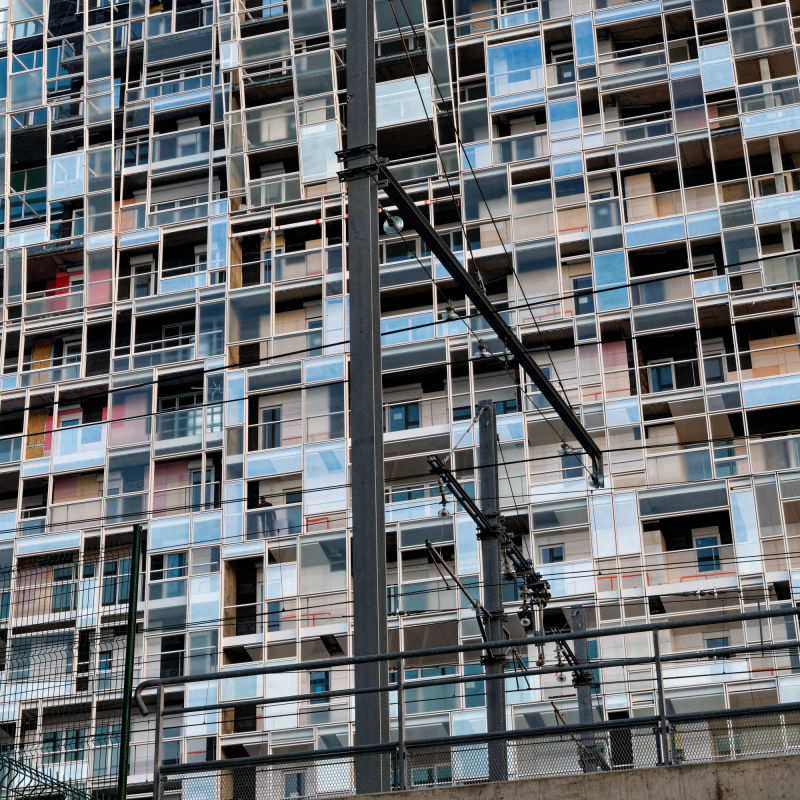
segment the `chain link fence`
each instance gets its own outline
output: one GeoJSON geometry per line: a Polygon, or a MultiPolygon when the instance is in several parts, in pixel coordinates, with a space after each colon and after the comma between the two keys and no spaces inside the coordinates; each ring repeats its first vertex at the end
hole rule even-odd
{"type": "MultiPolygon", "coordinates": [[[[663,721],[658,718],[620,720],[585,726],[568,725],[557,728],[508,732],[504,738],[454,737],[446,740],[410,742],[402,751],[395,746],[391,753],[370,756],[385,758],[391,790],[480,783],[498,779],[516,780],[687,763],[699,763],[781,755],[800,754],[800,705],[762,713],[729,711],[701,716],[672,717],[663,721]]],[[[245,765],[224,766],[224,762],[216,762],[213,768],[170,767],[162,772],[160,800],[287,800],[291,798],[327,798],[355,794],[355,760],[368,756],[349,747],[336,752],[312,751],[287,758],[266,756],[245,765]]]]}

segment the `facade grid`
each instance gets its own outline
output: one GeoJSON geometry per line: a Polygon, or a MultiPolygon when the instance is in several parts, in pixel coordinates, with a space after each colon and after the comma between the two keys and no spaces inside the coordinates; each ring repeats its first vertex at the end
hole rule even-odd
{"type": "MultiPolygon", "coordinates": [[[[0,363],[0,750],[59,780],[109,792],[119,766],[120,714],[132,526],[145,528],[135,680],[352,654],[349,433],[348,307],[346,198],[335,153],[347,146],[345,3],[291,0],[13,0],[0,10],[0,97],[3,174],[0,363]]],[[[427,456],[443,456],[470,492],[476,485],[475,409],[489,399],[498,415],[501,509],[507,529],[549,582],[552,599],[536,624],[545,631],[568,630],[570,606],[584,605],[588,627],[793,606],[800,597],[800,353],[797,286],[800,277],[800,0],[377,0],[377,151],[486,292],[607,454],[606,486],[591,490],[584,461],[559,420],[413,231],[384,225],[380,246],[389,648],[410,650],[479,639],[474,612],[429,556],[428,540],[476,598],[484,583],[474,525],[428,473],[427,456]]],[[[162,730],[164,764],[352,745],[352,711],[346,699],[262,707],[257,699],[346,688],[351,672],[315,671],[187,684],[166,693],[171,706],[253,699],[213,718],[188,715],[162,730]]],[[[667,704],[678,713],[800,701],[800,654],[786,649],[664,667],[667,704]]],[[[416,690],[405,698],[409,738],[481,732],[487,722],[479,656],[406,663],[408,680],[474,674],[475,682],[416,690]]],[[[516,654],[506,682],[507,718],[514,729],[578,720],[574,688],[558,674],[514,679],[515,665],[558,659],[552,647],[516,654]]],[[[799,638],[794,615],[721,628],[702,625],[661,633],[662,654],[799,638]]],[[[653,715],[654,671],[650,665],[606,670],[593,693],[597,720],[653,715]]],[[[130,795],[148,797],[153,763],[152,724],[134,718],[130,795]]],[[[589,642],[590,657],[651,655],[649,634],[629,634],[589,642]]],[[[520,638],[520,585],[503,580],[509,634],[520,638]]],[[[454,781],[452,765],[441,763],[412,779],[425,784],[454,781]]],[[[286,773],[285,797],[308,795],[302,773],[286,773]]],[[[735,738],[719,736],[713,747],[735,754],[735,738]]]]}

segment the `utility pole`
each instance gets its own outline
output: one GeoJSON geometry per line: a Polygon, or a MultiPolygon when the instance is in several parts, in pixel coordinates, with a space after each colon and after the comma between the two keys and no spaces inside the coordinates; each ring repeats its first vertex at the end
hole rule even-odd
{"type": "MultiPolygon", "coordinates": [[[[592,698],[592,673],[588,670],[583,669],[574,672],[573,683],[576,688],[577,694],[579,724],[588,724],[593,721],[592,698]]],[[[582,768],[585,773],[598,771],[598,762],[595,744],[591,732],[584,732],[580,735],[580,760],[582,768]]],[[[570,626],[573,633],[583,633],[586,629],[585,614],[583,606],[572,606],[570,610],[570,626]]],[[[586,664],[589,659],[587,638],[573,639],[573,649],[575,661],[579,664],[586,664]]]]}
{"type": "MultiPolygon", "coordinates": [[[[380,318],[378,228],[378,194],[376,180],[375,26],[374,0],[348,0],[346,10],[347,149],[339,154],[346,164],[339,178],[347,181],[349,295],[350,299],[350,400],[351,422],[352,552],[354,626],[353,655],[360,656],[387,652],[387,615],[380,318]]],[[[389,700],[387,692],[355,694],[355,745],[374,745],[389,741],[389,700]]],[[[355,769],[356,793],[389,791],[389,772],[385,754],[358,755],[355,769]]],[[[374,662],[354,666],[355,689],[388,685],[388,663],[374,662]]]]}
{"type": "MultiPolygon", "coordinates": [[[[478,451],[479,489],[481,510],[490,525],[488,531],[479,530],[483,578],[482,604],[486,610],[487,618],[485,622],[486,634],[489,641],[500,641],[503,637],[503,609],[501,579],[501,539],[503,531],[499,518],[499,493],[496,443],[497,439],[495,410],[491,401],[482,401],[478,407],[478,451]]],[[[503,732],[506,728],[504,678],[497,677],[486,681],[487,729],[488,733],[503,732]]],[[[506,743],[503,739],[488,741],[489,781],[507,781],[506,743]]],[[[504,675],[505,653],[487,650],[483,658],[487,677],[504,675]]]]}
{"type": "Polygon", "coordinates": [[[122,701],[122,710],[117,799],[126,800],[129,769],[131,730],[131,705],[133,690],[133,680],[135,653],[136,623],[137,614],[142,528],[138,523],[133,529],[133,538],[130,565],[128,608],[127,630],[122,701]]]}

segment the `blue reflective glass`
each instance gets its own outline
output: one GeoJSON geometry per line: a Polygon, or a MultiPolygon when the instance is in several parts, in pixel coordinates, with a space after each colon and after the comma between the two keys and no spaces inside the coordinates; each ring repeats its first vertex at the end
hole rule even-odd
{"type": "Polygon", "coordinates": [[[756,222],[759,224],[789,220],[800,216],[800,192],[793,192],[758,198],[755,202],[755,208],[756,222]]]}
{"type": "Polygon", "coordinates": [[[685,238],[686,234],[684,218],[682,217],[662,218],[657,220],[625,225],[625,242],[628,247],[636,247],[685,238]]]}
{"type": "Polygon", "coordinates": [[[166,548],[188,545],[190,540],[190,516],[171,517],[152,521],[150,525],[150,535],[149,539],[151,551],[166,548]]]}
{"type": "Polygon", "coordinates": [[[739,564],[738,568],[740,573],[760,573],[762,569],[760,563],[760,548],[758,538],[758,530],[753,492],[749,491],[732,492],[730,498],[731,512],[736,548],[736,554],[739,559],[739,564]]]}
{"type": "Polygon", "coordinates": [[[595,52],[594,31],[590,14],[575,17],[573,21],[574,32],[575,52],[578,65],[582,65],[594,63],[595,59],[595,52]]]}
{"type": "Polygon", "coordinates": [[[495,97],[543,88],[542,51],[541,38],[534,38],[528,40],[509,43],[489,47],[487,53],[490,97],[495,97]]]}
{"type": "Polygon", "coordinates": [[[554,157],[552,160],[553,177],[561,177],[579,174],[583,172],[583,161],[581,153],[567,155],[554,157]]]}
{"type": "Polygon", "coordinates": [[[708,211],[686,216],[686,220],[688,233],[690,237],[719,234],[720,230],[720,224],[719,213],[716,211],[708,211]]]}
{"type": "Polygon", "coordinates": [[[751,114],[745,114],[741,116],[742,128],[745,139],[765,136],[788,132],[800,128],[800,105],[796,105],[785,108],[767,110],[751,114]]]}
{"type": "Polygon", "coordinates": [[[728,41],[716,44],[700,47],[699,58],[703,87],[706,92],[729,88],[735,85],[735,79],[732,62],[730,47],[728,41]]]}
{"type": "MultiPolygon", "coordinates": [[[[595,255],[593,261],[594,281],[598,290],[623,284],[627,282],[624,253],[620,251],[595,255]]],[[[598,311],[605,311],[628,307],[630,303],[627,287],[612,291],[597,291],[596,300],[598,311]]]]}
{"type": "Polygon", "coordinates": [[[576,98],[569,98],[569,99],[553,102],[548,105],[548,111],[550,122],[550,129],[551,135],[555,138],[560,138],[568,136],[574,136],[580,134],[580,127],[578,106],[578,102],[576,98]]]}
{"type": "Polygon", "coordinates": [[[762,406],[771,406],[775,404],[793,402],[800,402],[800,375],[785,376],[749,381],[743,381],[742,386],[743,403],[746,408],[752,408],[762,406]]]}
{"type": "Polygon", "coordinates": [[[607,425],[611,426],[634,423],[640,422],[640,417],[638,401],[636,398],[627,398],[621,400],[609,401],[606,405],[606,415],[607,425]]]}

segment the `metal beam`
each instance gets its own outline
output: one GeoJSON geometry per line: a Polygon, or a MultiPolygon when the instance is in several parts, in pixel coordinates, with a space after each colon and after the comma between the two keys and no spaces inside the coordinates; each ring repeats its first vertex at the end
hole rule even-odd
{"type": "Polygon", "coordinates": [[[482,534],[489,534],[492,528],[492,524],[479,508],[460,483],[444,464],[439,456],[432,455],[427,458],[432,473],[440,477],[459,503],[473,520],[482,534]]]}
{"type": "MultiPolygon", "coordinates": [[[[394,651],[376,655],[329,658],[302,662],[301,664],[273,664],[194,675],[186,675],[167,678],[149,678],[139,684],[134,693],[134,698],[142,714],[148,715],[148,709],[141,695],[146,689],[206,681],[258,675],[276,674],[289,671],[330,668],[354,665],[374,660],[389,662],[399,658],[436,656],[480,651],[486,648],[486,642],[466,642],[462,644],[433,647],[410,651],[394,651]]],[[[628,625],[619,625],[587,630],[582,633],[537,634],[488,644],[492,646],[520,647],[559,642],[565,639],[594,638],[635,633],[688,628],[702,624],[708,626],[723,625],[750,620],[800,616],[800,606],[777,609],[745,612],[723,615],[696,616],[674,620],[628,625]]],[[[758,652],[768,649],[786,649],[800,645],[800,639],[782,642],[773,642],[762,645],[716,648],[708,653],[719,657],[748,652],[758,652]]],[[[576,668],[604,668],[652,663],[652,659],[648,657],[593,661],[589,664],[575,664],[576,668]]],[[[698,658],[698,653],[694,651],[686,653],[673,653],[661,656],[662,663],[698,658]]],[[[529,671],[525,674],[546,674],[563,671],[563,666],[557,665],[529,671]]],[[[469,681],[474,679],[468,676],[464,680],[469,681]]],[[[458,677],[451,682],[459,682],[458,677]]]]}
{"type": "MultiPolygon", "coordinates": [[[[502,533],[499,515],[499,494],[496,444],[497,438],[495,409],[491,402],[484,400],[479,403],[478,424],[478,473],[481,510],[489,525],[489,529],[480,536],[483,587],[482,592],[482,603],[486,611],[485,623],[487,636],[490,641],[500,641],[503,637],[503,604],[502,600],[500,544],[502,533]]],[[[487,711],[487,732],[492,733],[505,731],[506,723],[504,681],[496,678],[503,674],[505,662],[505,648],[495,650],[487,649],[482,659],[487,677],[495,677],[484,683],[487,711]]],[[[507,781],[507,765],[506,746],[504,740],[495,740],[488,744],[489,781],[507,781]]]]}
{"type": "Polygon", "coordinates": [[[462,265],[383,162],[378,160],[376,167],[382,181],[382,188],[396,206],[401,217],[420,236],[450,275],[463,290],[477,311],[481,314],[508,351],[516,358],[517,362],[549,403],[590,458],[592,465],[592,481],[597,486],[602,486],[604,478],[603,457],[602,451],[578,419],[570,406],[550,381],[485,294],[479,285],[462,265]]]}
{"type": "MultiPolygon", "coordinates": [[[[577,690],[578,717],[579,725],[591,724],[593,718],[592,703],[592,693],[593,681],[591,672],[587,670],[576,670],[573,674],[573,683],[577,690]]],[[[593,736],[589,733],[580,735],[580,760],[584,773],[596,772],[598,768],[598,761],[593,736]]],[[[570,609],[569,616],[570,627],[573,632],[583,633],[586,629],[584,608],[580,606],[575,606],[570,609]]],[[[582,638],[574,640],[574,658],[577,663],[587,663],[589,659],[588,654],[588,639],[582,638]]]]}
{"type": "MultiPolygon", "coordinates": [[[[347,227],[350,304],[350,378],[351,446],[353,607],[354,618],[353,653],[358,656],[387,652],[387,626],[385,519],[380,331],[378,193],[371,167],[376,137],[374,0],[348,0],[346,10],[347,150],[343,153],[347,175],[348,223],[347,227]]],[[[388,693],[356,695],[355,702],[355,744],[378,744],[389,740],[389,714],[388,693]]],[[[356,759],[356,791],[363,794],[389,790],[389,766],[384,755],[366,754],[356,759]]],[[[356,664],[354,675],[355,687],[388,685],[388,664],[383,661],[356,664]]]]}

